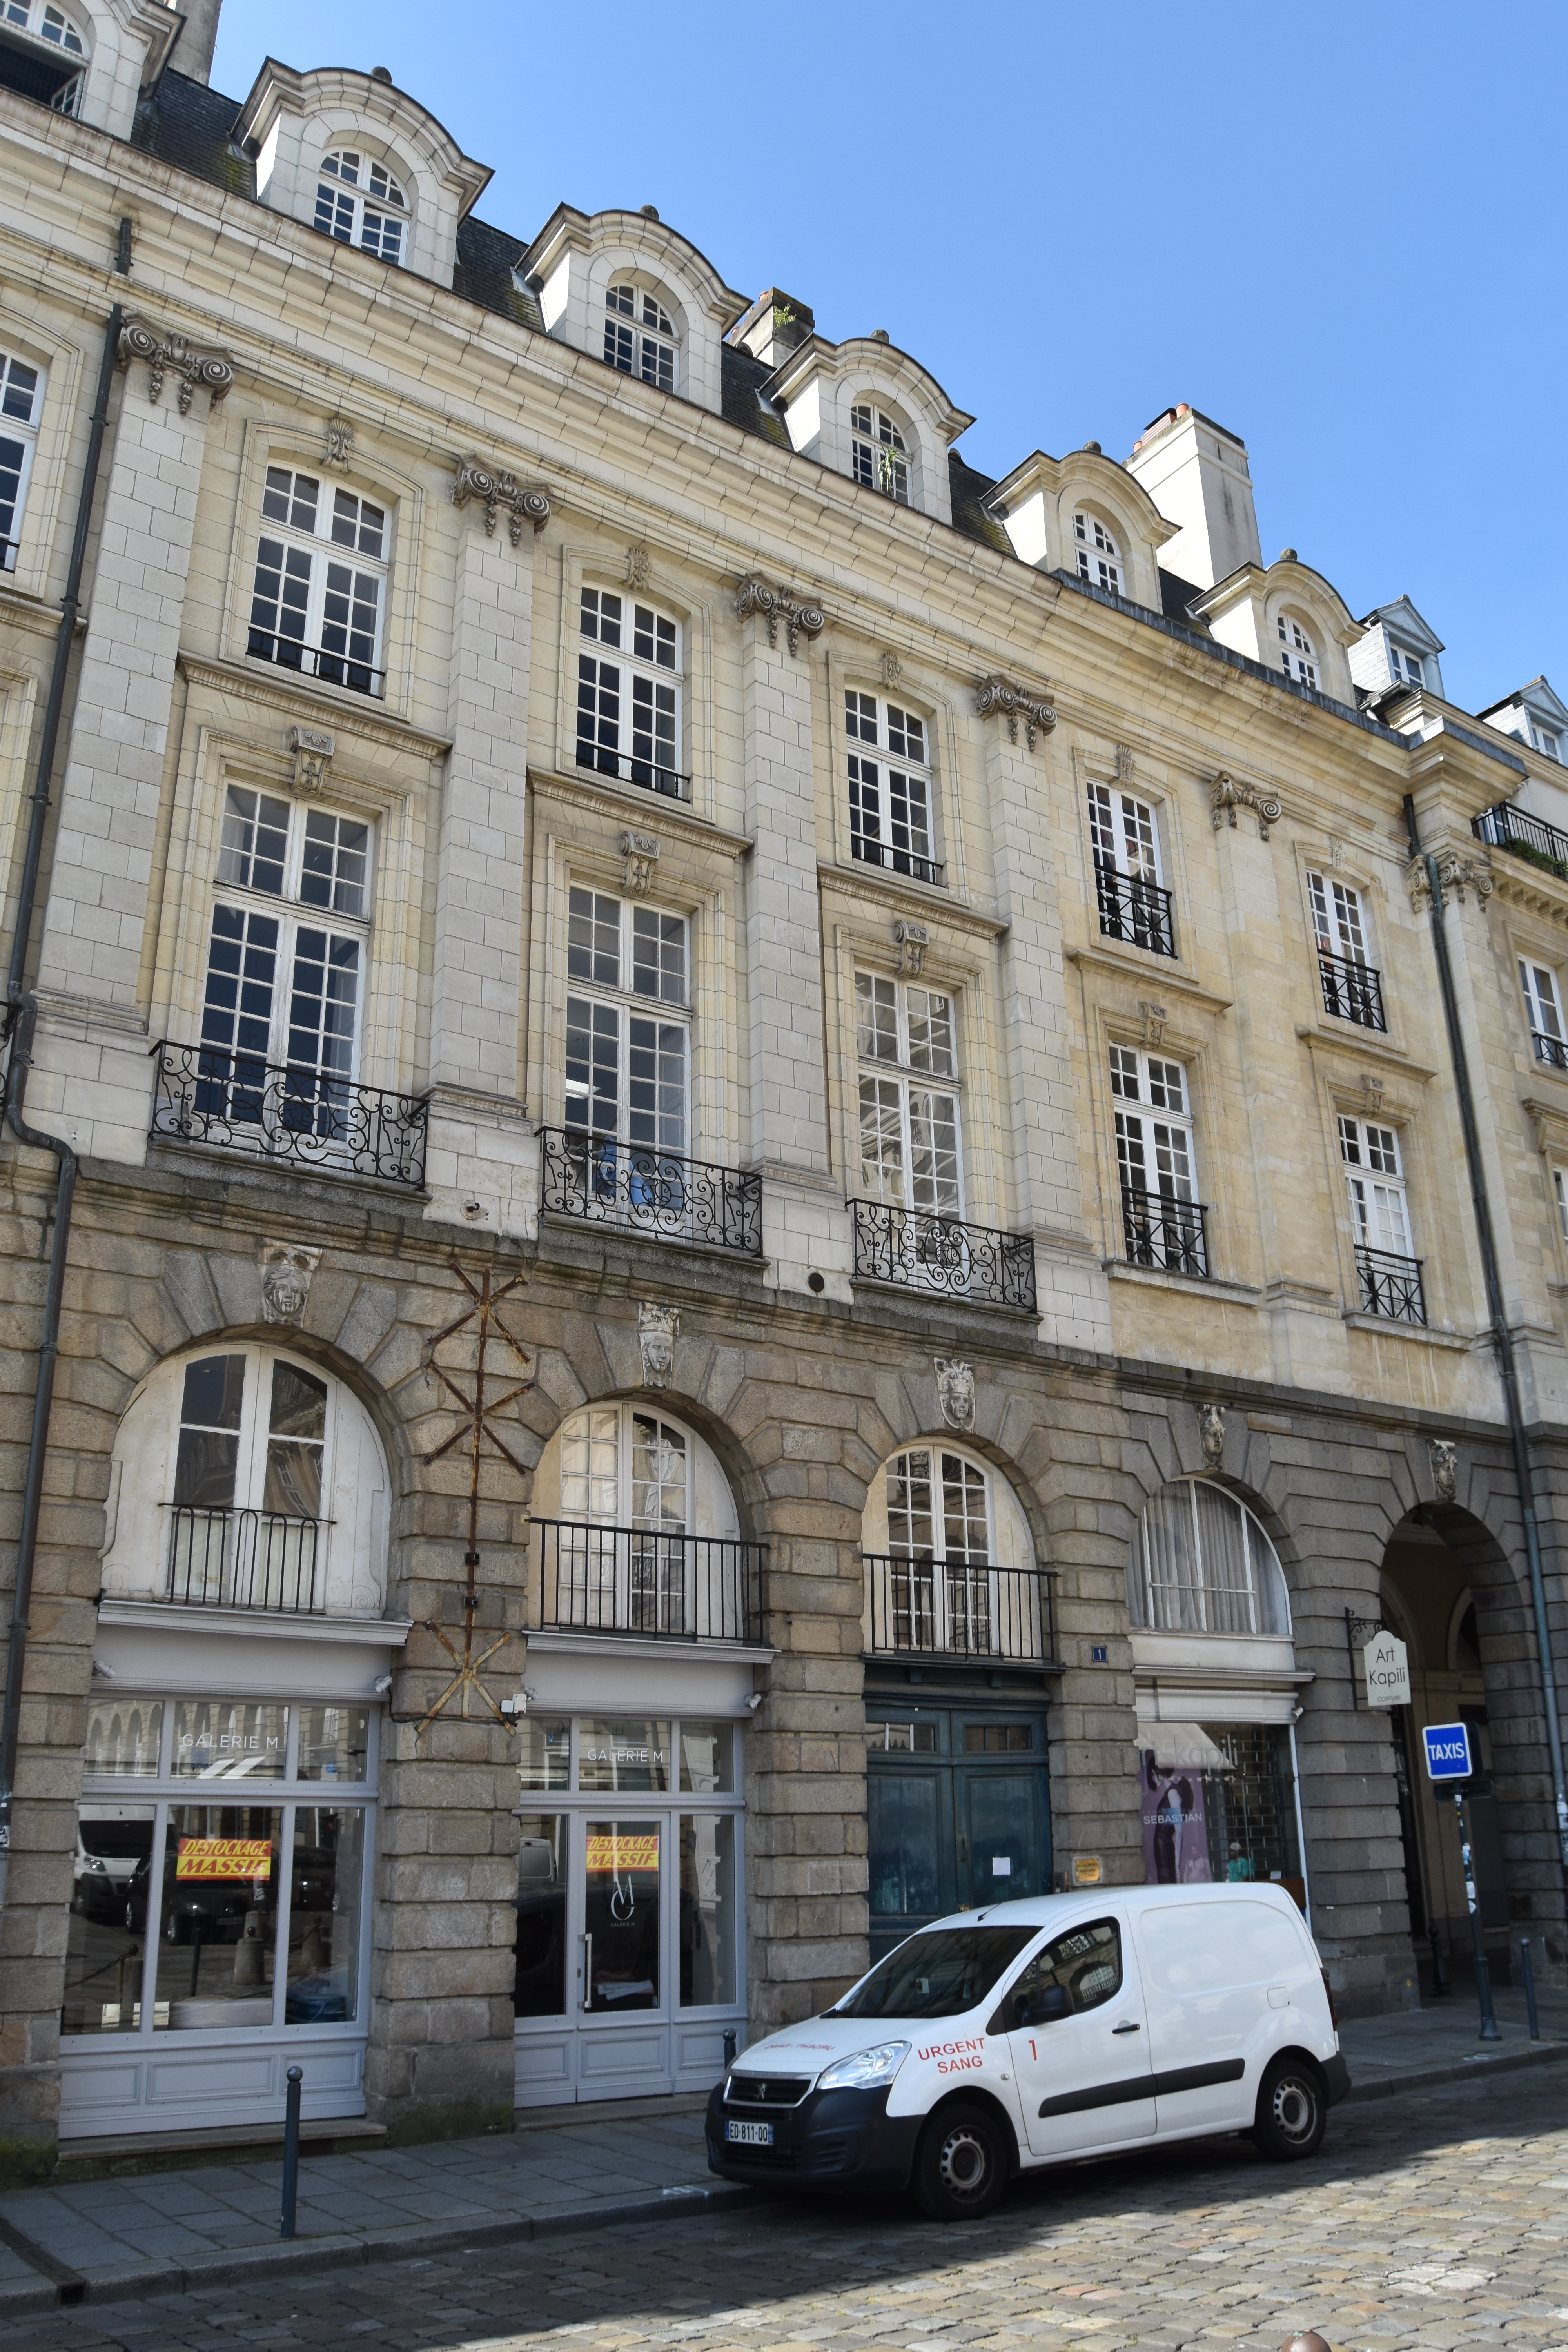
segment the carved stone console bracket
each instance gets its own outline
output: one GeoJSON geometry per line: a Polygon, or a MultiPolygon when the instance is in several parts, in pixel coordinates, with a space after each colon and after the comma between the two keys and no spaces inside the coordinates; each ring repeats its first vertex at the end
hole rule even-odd
{"type": "Polygon", "coordinates": [[[976,715],[983,719],[995,712],[1006,718],[1010,740],[1016,743],[1020,719],[1025,726],[1027,749],[1034,751],[1037,732],[1051,732],[1057,724],[1057,711],[1047,699],[1031,695],[1001,675],[993,675],[976,683],[976,715]]]}
{"type": "Polygon", "coordinates": [[[1268,840],[1270,827],[1280,821],[1284,811],[1279,798],[1222,771],[1211,780],[1211,824],[1216,832],[1226,823],[1234,830],[1237,805],[1251,809],[1258,818],[1259,840],[1268,840]]]}
{"type": "Polygon", "coordinates": [[[294,758],[291,789],[302,798],[318,797],[326,788],[328,768],[335,753],[335,735],[330,731],[293,725],[287,732],[287,747],[294,758]]]}
{"type": "MultiPolygon", "coordinates": [[[[1463,905],[1467,888],[1473,888],[1482,909],[1495,887],[1488,861],[1447,848],[1434,854],[1442,901],[1446,908],[1450,892],[1463,905]]],[[[1428,903],[1431,893],[1426,856],[1411,860],[1405,872],[1413,910],[1418,912],[1428,903]]]]}
{"type": "Polygon", "coordinates": [[[795,656],[801,635],[815,640],[826,625],[826,614],[815,604],[801,603],[789,592],[773,586],[753,574],[742,579],[736,593],[736,614],[742,622],[754,612],[766,620],[770,646],[776,646],[778,622],[784,623],[789,652],[795,656]]]}
{"type": "Polygon", "coordinates": [[[484,506],[484,526],[487,537],[493,535],[499,509],[507,509],[510,540],[514,549],[521,544],[524,522],[531,522],[536,534],[550,520],[552,510],[550,499],[539,488],[525,488],[513,474],[503,469],[489,470],[473,456],[458,460],[451,500],[460,509],[473,498],[484,506]]]}
{"type": "Polygon", "coordinates": [[[118,347],[119,364],[128,367],[134,359],[146,362],[150,373],[149,394],[152,405],[159,404],[166,373],[173,373],[179,378],[178,410],[182,415],[189,414],[195,390],[204,385],[209,392],[212,408],[219,404],[234,383],[234,369],[225,354],[196,349],[179,335],[164,335],[134,319],[121,328],[118,347]]]}
{"type": "Polygon", "coordinates": [[[929,927],[900,919],[895,921],[892,927],[892,936],[899,951],[897,968],[900,974],[917,978],[922,972],[924,957],[930,940],[929,927]]]}
{"type": "Polygon", "coordinates": [[[660,845],[657,836],[626,829],[619,835],[619,848],[624,860],[623,888],[631,896],[645,896],[651,885],[655,866],[660,855],[660,845]]]}

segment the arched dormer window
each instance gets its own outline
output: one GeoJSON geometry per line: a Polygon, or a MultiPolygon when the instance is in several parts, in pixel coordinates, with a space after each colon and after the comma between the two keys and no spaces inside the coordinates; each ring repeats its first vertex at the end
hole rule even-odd
{"type": "Polygon", "coordinates": [[[667,393],[675,391],[677,334],[668,312],[653,294],[627,280],[614,281],[606,290],[604,353],[605,362],[619,372],[635,376],[667,393]]]}
{"type": "Polygon", "coordinates": [[[353,149],[342,149],[326,153],[320,167],[314,220],[315,226],[337,241],[360,247],[395,265],[402,262],[409,206],[402,188],[381,163],[353,149]]]}
{"type": "Polygon", "coordinates": [[[1318,656],[1311,638],[1300,620],[1291,614],[1281,613],[1277,617],[1277,631],[1281,648],[1281,666],[1286,675],[1314,689],[1319,686],[1318,656]]]}
{"type": "Polygon", "coordinates": [[[907,444],[897,424],[879,407],[869,402],[856,403],[851,411],[851,470],[855,479],[903,505],[910,502],[907,444]]]}
{"type": "Polygon", "coordinates": [[[1289,1637],[1291,1627],[1285,1578],[1274,1547],[1253,1513],[1225,1488],[1206,1479],[1184,1478],[1166,1486],[1145,1504],[1131,1547],[1128,1577],[1129,1607],[1133,1624],[1163,1632],[1289,1637]]]}
{"type": "Polygon", "coordinates": [[[1099,516],[1079,511],[1072,517],[1077,574],[1090,584],[1120,596],[1123,592],[1122,555],[1111,532],[1099,516]]]}
{"type": "Polygon", "coordinates": [[[91,44],[88,31],[56,0],[0,0],[0,86],[14,88],[66,116],[76,117],[79,110],[91,44]]]}

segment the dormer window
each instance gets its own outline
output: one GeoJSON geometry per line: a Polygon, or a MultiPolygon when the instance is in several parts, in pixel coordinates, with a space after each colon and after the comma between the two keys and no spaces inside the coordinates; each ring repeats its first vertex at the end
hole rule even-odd
{"type": "Polygon", "coordinates": [[[4,17],[7,26],[25,30],[76,57],[86,59],[87,47],[79,27],[50,0],[5,0],[4,17]]]}
{"type": "Polygon", "coordinates": [[[1122,592],[1121,557],[1112,536],[1100,518],[1079,512],[1072,518],[1078,575],[1090,584],[1119,596],[1122,592]]]}
{"type": "Polygon", "coordinates": [[[1394,682],[1419,688],[1425,688],[1426,681],[1422,658],[1391,640],[1389,648],[1390,668],[1394,682]]]}
{"type": "Polygon", "coordinates": [[[1542,755],[1555,761],[1561,760],[1560,737],[1556,731],[1542,727],[1532,719],[1530,723],[1531,739],[1535,749],[1542,755]]]}
{"type": "Polygon", "coordinates": [[[1282,668],[1287,676],[1315,690],[1320,685],[1316,652],[1310,639],[1300,622],[1286,614],[1277,617],[1278,635],[1282,646],[1282,668]]]}
{"type": "Polygon", "coordinates": [[[852,473],[856,480],[900,503],[910,504],[910,482],[907,447],[900,429],[887,415],[870,403],[856,404],[851,412],[852,473]]]}
{"type": "Polygon", "coordinates": [[[320,168],[314,226],[337,241],[360,247],[395,265],[401,263],[408,207],[403,190],[382,164],[353,150],[328,152],[320,168]]]}
{"type": "Polygon", "coordinates": [[[0,0],[0,33],[25,36],[27,48],[40,43],[57,54],[52,66],[34,50],[30,56],[0,42],[0,86],[14,88],[68,117],[78,115],[91,44],[84,29],[54,0],[0,0]],[[9,70],[4,52],[10,49],[9,70]]]}
{"type": "Polygon", "coordinates": [[[667,393],[675,391],[676,330],[667,311],[652,294],[627,282],[619,282],[607,289],[604,347],[605,362],[619,372],[636,376],[667,393]]]}

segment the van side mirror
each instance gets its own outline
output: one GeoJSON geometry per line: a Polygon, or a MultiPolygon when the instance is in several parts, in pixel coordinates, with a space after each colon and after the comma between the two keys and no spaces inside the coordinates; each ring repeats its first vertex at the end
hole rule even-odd
{"type": "Polygon", "coordinates": [[[1068,1988],[1059,1984],[1052,1984],[1043,1988],[1032,1996],[1020,2000],[1016,2007],[1016,2022],[1019,2028],[1058,2021],[1071,2014],[1071,2001],[1068,1988]]]}

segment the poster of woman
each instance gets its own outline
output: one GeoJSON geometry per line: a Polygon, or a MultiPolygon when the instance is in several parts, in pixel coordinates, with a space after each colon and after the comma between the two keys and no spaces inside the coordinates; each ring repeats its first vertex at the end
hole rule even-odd
{"type": "Polygon", "coordinates": [[[1190,1768],[1161,1768],[1152,1748],[1142,1752],[1142,1822],[1146,1884],[1194,1884],[1209,1882],[1212,1877],[1202,1775],[1190,1768]]]}

